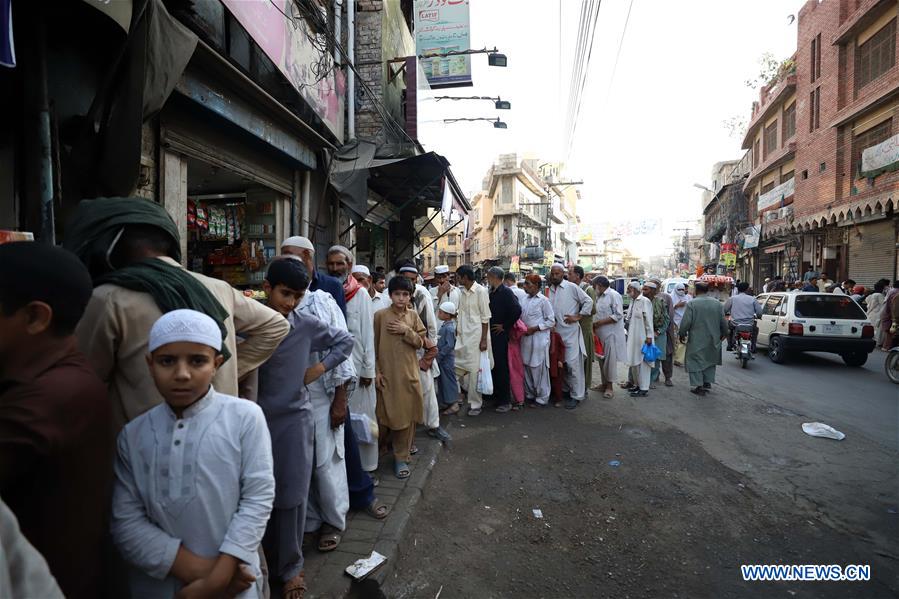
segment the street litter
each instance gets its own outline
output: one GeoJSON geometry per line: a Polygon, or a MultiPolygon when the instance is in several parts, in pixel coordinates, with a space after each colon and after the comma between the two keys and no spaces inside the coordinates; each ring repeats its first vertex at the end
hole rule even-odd
{"type": "Polygon", "coordinates": [[[528,437],[528,435],[522,435],[522,438],[527,439],[528,437]]]}
{"type": "Polygon", "coordinates": [[[542,510],[536,508],[531,511],[536,519],[542,519],[543,515],[542,510]]]}
{"type": "Polygon", "coordinates": [[[609,466],[614,467],[619,467],[621,463],[619,460],[613,460],[609,462],[609,466]]]}
{"type": "Polygon", "coordinates": [[[367,558],[357,560],[346,568],[346,573],[357,581],[362,580],[388,560],[387,557],[373,550],[371,555],[367,558]]]}
{"type": "Polygon", "coordinates": [[[814,422],[810,423],[803,423],[802,428],[805,433],[811,436],[828,438],[838,440],[842,440],[846,437],[843,433],[826,424],[818,422],[814,422]]]}

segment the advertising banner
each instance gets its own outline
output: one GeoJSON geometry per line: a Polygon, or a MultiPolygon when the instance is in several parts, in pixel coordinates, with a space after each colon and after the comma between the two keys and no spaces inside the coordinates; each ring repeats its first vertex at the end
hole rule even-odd
{"type": "Polygon", "coordinates": [[[744,229],[743,234],[744,236],[743,249],[750,249],[758,247],[761,233],[761,225],[750,225],[744,229]]]}
{"type": "Polygon", "coordinates": [[[895,170],[899,165],[899,133],[878,144],[870,147],[863,150],[860,171],[861,175],[867,177],[874,177],[884,172],[895,170]]]}
{"type": "Polygon", "coordinates": [[[760,212],[768,208],[775,207],[780,207],[779,203],[783,200],[794,195],[795,189],[795,179],[791,178],[758,197],[757,205],[757,211],[760,212]]]}
{"type": "Polygon", "coordinates": [[[736,244],[728,243],[721,243],[721,254],[720,263],[727,267],[734,267],[736,264],[736,244]]]}
{"type": "Polygon", "coordinates": [[[414,0],[414,23],[417,55],[426,57],[420,59],[420,64],[431,87],[463,87],[472,85],[471,68],[471,56],[451,53],[470,50],[469,0],[414,0]]]}
{"type": "Polygon", "coordinates": [[[520,257],[516,255],[511,257],[509,271],[515,273],[520,272],[520,257]]]}
{"type": "Polygon", "coordinates": [[[314,68],[322,57],[320,50],[313,45],[308,27],[299,14],[299,10],[291,0],[221,0],[225,6],[301,96],[323,122],[338,139],[343,139],[345,82],[342,72],[338,69],[333,69],[322,78],[317,77],[314,68]]]}

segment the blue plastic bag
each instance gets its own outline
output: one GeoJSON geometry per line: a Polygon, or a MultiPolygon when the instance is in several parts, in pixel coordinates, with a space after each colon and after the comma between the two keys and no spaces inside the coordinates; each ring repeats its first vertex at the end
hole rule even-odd
{"type": "Polygon", "coordinates": [[[649,363],[653,363],[660,358],[662,352],[659,348],[654,345],[649,345],[645,344],[642,346],[643,360],[649,363]]]}

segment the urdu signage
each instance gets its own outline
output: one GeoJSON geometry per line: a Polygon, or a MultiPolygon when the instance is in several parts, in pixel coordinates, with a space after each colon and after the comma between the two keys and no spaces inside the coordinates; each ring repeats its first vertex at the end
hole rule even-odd
{"type": "Polygon", "coordinates": [[[899,162],[899,133],[878,144],[870,147],[863,150],[861,164],[861,175],[868,177],[873,177],[887,170],[893,170],[889,168],[899,162]]]}
{"type": "Polygon", "coordinates": [[[759,196],[757,204],[757,211],[760,212],[772,207],[781,207],[777,204],[783,200],[794,195],[795,191],[795,177],[790,179],[759,196]]]}
{"type": "Polygon", "coordinates": [[[414,0],[414,24],[416,43],[416,55],[426,57],[420,59],[420,63],[431,87],[463,87],[472,85],[471,55],[453,53],[471,50],[470,35],[469,0],[414,0]]]}

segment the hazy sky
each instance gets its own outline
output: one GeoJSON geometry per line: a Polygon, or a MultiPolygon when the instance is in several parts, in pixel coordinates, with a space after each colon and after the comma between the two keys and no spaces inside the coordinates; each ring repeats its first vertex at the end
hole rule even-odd
{"type": "MultiPolygon", "coordinates": [[[[602,0],[589,74],[567,175],[584,181],[578,212],[585,225],[601,221],[649,217],[664,218],[667,228],[679,227],[679,221],[700,217],[700,191],[691,186],[695,182],[709,186],[712,163],[741,156],[740,141],[730,135],[721,122],[733,116],[747,114],[758,94],[743,83],[758,74],[760,56],[767,51],[785,59],[795,51],[796,25],[787,18],[802,6],[802,0],[757,0],[750,2],[731,0],[634,0],[615,78],[610,90],[612,70],[630,0],[602,0]]],[[[512,102],[511,111],[496,111],[491,102],[425,102],[420,107],[420,138],[426,147],[446,156],[465,191],[479,191],[482,178],[498,153],[516,152],[554,161],[565,158],[562,136],[581,0],[471,0],[472,48],[497,47],[510,59],[507,69],[488,67],[486,55],[472,56],[474,87],[434,91],[442,94],[500,96],[512,102]],[[500,116],[509,129],[495,129],[488,123],[442,124],[441,118],[500,116]],[[561,75],[560,64],[560,9],[561,13],[561,75]]],[[[643,255],[665,250],[671,244],[666,237],[657,239],[640,250],[643,255]]]]}

